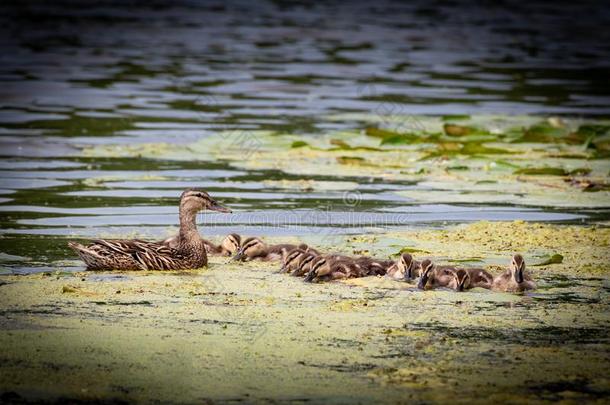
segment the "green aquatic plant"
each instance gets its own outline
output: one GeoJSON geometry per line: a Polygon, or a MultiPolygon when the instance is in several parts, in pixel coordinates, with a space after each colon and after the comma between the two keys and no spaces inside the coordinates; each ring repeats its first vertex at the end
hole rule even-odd
{"type": "Polygon", "coordinates": [[[553,254],[546,259],[538,263],[532,265],[535,266],[544,266],[552,264],[559,264],[563,262],[563,255],[559,254],[553,254]]]}

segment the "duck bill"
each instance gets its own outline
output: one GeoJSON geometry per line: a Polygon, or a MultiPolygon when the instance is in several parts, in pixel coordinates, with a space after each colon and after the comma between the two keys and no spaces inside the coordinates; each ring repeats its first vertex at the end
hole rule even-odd
{"type": "Polygon", "coordinates": [[[419,282],[417,286],[418,289],[424,290],[428,280],[428,277],[423,275],[420,278],[419,282]]]}
{"type": "Polygon", "coordinates": [[[304,279],[305,282],[313,282],[313,280],[315,277],[315,273],[314,271],[309,271],[304,279]]]}
{"type": "Polygon", "coordinates": [[[225,213],[230,213],[232,212],[229,208],[225,207],[214,201],[208,208],[210,210],[225,213]]]}
{"type": "Polygon", "coordinates": [[[288,268],[286,266],[282,266],[280,270],[279,269],[279,273],[283,273],[287,272],[288,268]]]}
{"type": "Polygon", "coordinates": [[[412,274],[412,270],[410,267],[406,270],[404,278],[407,281],[411,281],[413,279],[412,274]]]}
{"type": "Polygon", "coordinates": [[[523,274],[523,270],[518,270],[515,274],[515,278],[517,283],[522,283],[524,280],[523,274]]]}
{"type": "Polygon", "coordinates": [[[236,261],[243,261],[244,257],[245,257],[244,252],[240,250],[235,255],[231,260],[236,261]]]}
{"type": "Polygon", "coordinates": [[[463,292],[465,288],[464,284],[466,283],[463,281],[460,283],[459,283],[456,289],[456,291],[461,292],[463,292]]]}

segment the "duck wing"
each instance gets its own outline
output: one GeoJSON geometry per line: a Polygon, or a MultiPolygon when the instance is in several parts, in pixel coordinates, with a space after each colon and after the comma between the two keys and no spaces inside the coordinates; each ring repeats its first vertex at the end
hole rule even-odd
{"type": "Polygon", "coordinates": [[[165,270],[178,269],[185,258],[179,251],[160,242],[150,242],[139,240],[95,240],[87,247],[101,256],[129,256],[144,270],[165,270]]]}

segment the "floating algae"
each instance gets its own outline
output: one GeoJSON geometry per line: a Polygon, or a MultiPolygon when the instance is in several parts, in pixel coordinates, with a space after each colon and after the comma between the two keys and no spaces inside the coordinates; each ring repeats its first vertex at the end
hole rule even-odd
{"type": "Polygon", "coordinates": [[[6,277],[0,311],[4,314],[0,344],[4,348],[1,368],[5,389],[23,398],[36,399],[38,395],[85,400],[104,398],[144,402],[155,400],[174,402],[221,401],[229,398],[253,402],[274,396],[320,403],[335,398],[350,401],[363,398],[378,402],[394,402],[408,399],[423,402],[468,398],[468,402],[507,401],[544,402],[547,396],[581,401],[605,398],[610,392],[607,367],[609,292],[607,288],[610,233],[608,228],[534,224],[519,222],[482,222],[443,229],[394,232],[362,236],[346,236],[336,247],[320,246],[323,250],[366,244],[376,255],[387,256],[401,249],[394,244],[401,240],[427,257],[464,259],[483,258],[485,266],[496,272],[506,267],[511,252],[522,251],[529,264],[560,251],[564,261],[532,269],[541,289],[527,294],[495,293],[481,288],[462,293],[446,290],[420,292],[412,284],[376,277],[313,285],[277,272],[278,263],[233,263],[226,258],[212,257],[209,268],[182,272],[154,272],[76,273],[69,278],[38,275],[6,277]]]}
{"type": "Polygon", "coordinates": [[[272,169],[302,176],[349,176],[438,185],[433,189],[419,189],[406,191],[401,194],[417,202],[483,202],[550,207],[610,207],[610,157],[604,155],[609,123],[603,120],[593,120],[585,124],[581,121],[552,117],[544,121],[537,117],[508,117],[476,116],[461,120],[459,125],[449,124],[438,118],[420,117],[421,125],[411,132],[402,133],[381,127],[371,127],[378,121],[373,117],[362,115],[353,118],[367,126],[362,132],[340,131],[311,136],[277,133],[270,131],[223,131],[188,145],[151,144],[94,146],[84,148],[83,155],[93,157],[140,156],[153,159],[225,161],[240,169],[272,169]]]}

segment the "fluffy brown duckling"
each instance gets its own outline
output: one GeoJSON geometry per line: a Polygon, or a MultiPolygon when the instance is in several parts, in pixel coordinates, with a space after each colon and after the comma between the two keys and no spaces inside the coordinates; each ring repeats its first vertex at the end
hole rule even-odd
{"type": "Polygon", "coordinates": [[[393,265],[388,268],[386,275],[392,278],[397,280],[401,280],[410,281],[416,279],[420,274],[420,262],[414,260],[411,254],[407,253],[403,253],[399,258],[393,265]]]}
{"type": "Polygon", "coordinates": [[[296,248],[287,252],[282,259],[282,266],[280,269],[279,273],[291,272],[298,269],[303,255],[309,255],[316,256],[312,254],[312,253],[300,248],[296,248]]]}
{"type": "Polygon", "coordinates": [[[233,258],[235,260],[244,261],[255,260],[270,261],[283,260],[289,252],[297,248],[299,248],[307,252],[310,252],[316,255],[320,255],[316,249],[312,248],[305,244],[293,245],[295,244],[284,244],[268,245],[258,237],[249,237],[242,242],[240,247],[233,258]]]}
{"type": "Polygon", "coordinates": [[[436,266],[428,259],[421,262],[421,274],[418,285],[418,289],[428,290],[441,287],[451,288],[457,291],[463,291],[469,279],[468,273],[462,269],[457,269],[446,266],[436,266]]]}
{"type": "Polygon", "coordinates": [[[536,284],[528,273],[526,273],[526,268],[524,258],[519,254],[514,254],[508,269],[493,280],[492,287],[493,290],[509,292],[519,292],[536,289],[536,284]]]}
{"type": "Polygon", "coordinates": [[[210,254],[218,254],[224,256],[231,256],[235,254],[239,250],[241,243],[241,236],[235,233],[231,233],[225,237],[222,241],[220,245],[216,246],[211,250],[210,254]]]}
{"type": "Polygon", "coordinates": [[[311,268],[304,280],[307,282],[316,282],[350,278],[357,277],[361,277],[366,274],[361,267],[352,260],[346,260],[342,258],[346,256],[317,256],[311,263],[311,268]]]}
{"type": "Polygon", "coordinates": [[[490,273],[483,269],[479,268],[463,268],[469,274],[468,284],[464,287],[468,289],[478,287],[487,289],[491,289],[493,284],[494,278],[490,273]]]}
{"type": "Polygon", "coordinates": [[[292,244],[281,244],[269,246],[258,237],[249,237],[243,241],[239,249],[232,260],[247,261],[258,259],[258,260],[269,261],[281,260],[288,252],[296,248],[296,246],[292,244]]]}
{"type": "Polygon", "coordinates": [[[305,276],[311,269],[311,265],[315,258],[320,257],[310,252],[306,252],[300,256],[294,270],[292,271],[291,275],[300,277],[301,276],[305,276]]]}
{"type": "Polygon", "coordinates": [[[390,267],[394,265],[394,262],[390,260],[377,259],[364,256],[362,256],[352,260],[361,268],[365,275],[385,275],[390,267]]]}

